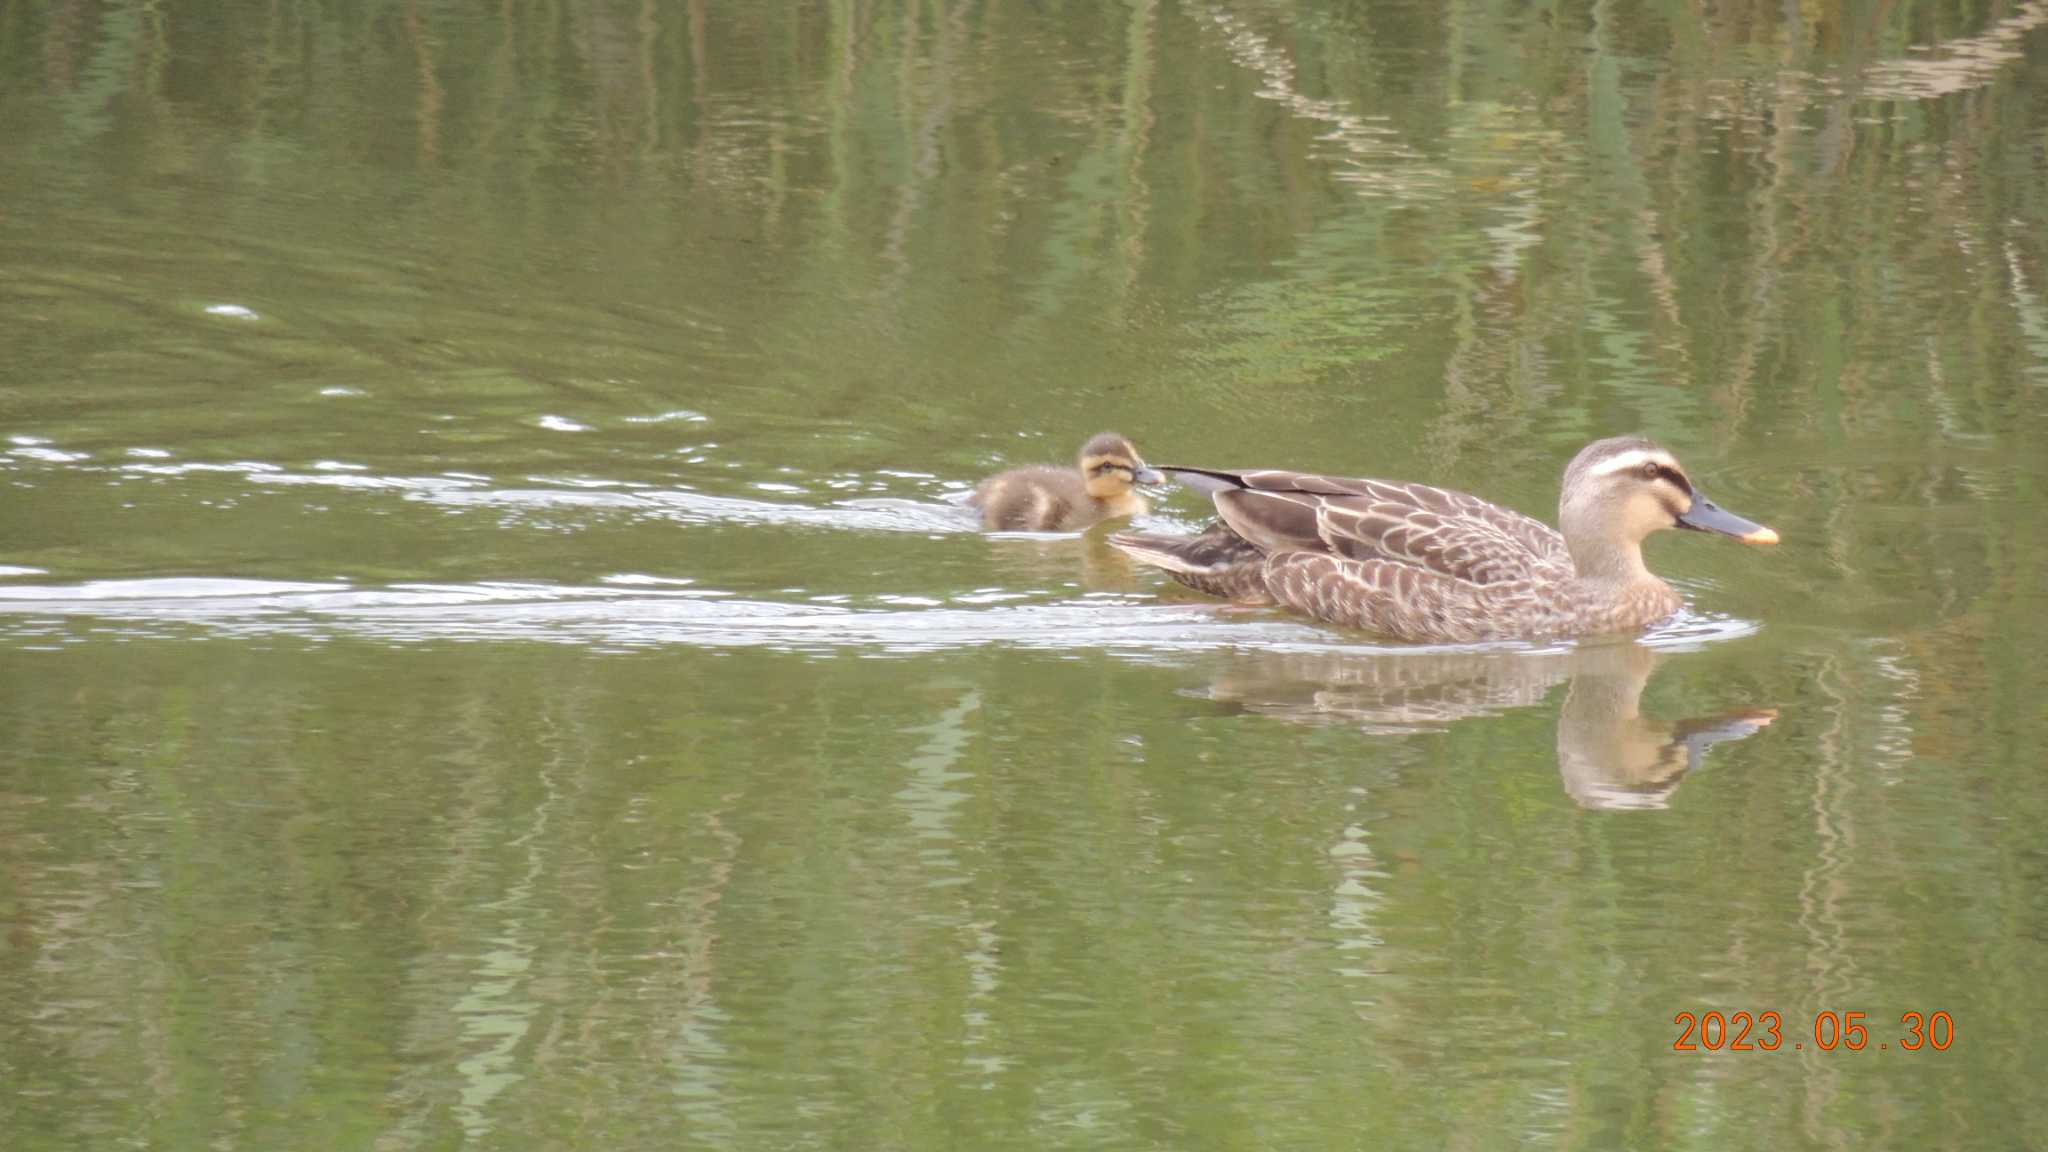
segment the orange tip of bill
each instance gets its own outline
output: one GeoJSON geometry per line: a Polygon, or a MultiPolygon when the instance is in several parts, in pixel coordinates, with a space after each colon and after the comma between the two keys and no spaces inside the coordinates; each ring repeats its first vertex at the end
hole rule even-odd
{"type": "Polygon", "coordinates": [[[1770,545],[1777,544],[1780,539],[1779,535],[1774,529],[1767,527],[1759,527],[1754,531],[1740,537],[1743,542],[1751,544],[1764,545],[1770,545]]]}

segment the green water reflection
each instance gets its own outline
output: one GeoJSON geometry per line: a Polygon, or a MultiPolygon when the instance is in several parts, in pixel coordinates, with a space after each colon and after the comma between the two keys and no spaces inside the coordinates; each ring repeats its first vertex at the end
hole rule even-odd
{"type": "MultiPolygon", "coordinates": [[[[0,1143],[8,1147],[1579,1148],[2035,1147],[2048,1137],[2038,1080],[2048,915],[2048,674],[2048,4],[2013,0],[1788,5],[1260,0],[1033,5],[834,0],[806,3],[0,3],[0,1036],[0,1143]],[[1561,464],[1588,438],[1636,430],[1662,438],[1719,498],[1785,534],[1774,554],[1660,536],[1649,555],[1693,609],[1653,639],[1548,651],[1404,652],[1272,613],[1218,612],[1087,538],[987,539],[953,501],[995,467],[1058,459],[1109,426],[1160,459],[1428,478],[1550,518],[1561,464]],[[1676,1013],[1780,1012],[1785,1051],[1676,1053],[1676,1013]],[[1867,1013],[1873,1051],[1819,1051],[1819,1011],[1867,1013]],[[1954,1018],[1949,1051],[1899,1051],[1908,1011],[1954,1018]]],[[[1160,527],[1194,527],[1203,504],[1181,494],[1154,511],[1160,527]]]]}

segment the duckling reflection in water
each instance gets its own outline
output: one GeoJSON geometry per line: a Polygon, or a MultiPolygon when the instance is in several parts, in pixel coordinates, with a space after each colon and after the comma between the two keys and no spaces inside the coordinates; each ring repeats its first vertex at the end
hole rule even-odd
{"type": "Polygon", "coordinates": [[[1566,793],[1582,806],[1601,809],[1662,808],[1686,772],[1698,768],[1712,744],[1747,737],[1773,722],[1775,709],[1745,709],[1669,723],[1640,715],[1640,696],[1663,655],[1639,643],[1595,645],[1548,653],[1237,653],[1212,681],[1206,696],[1251,712],[1297,721],[1355,722],[1369,732],[1413,733],[1540,703],[1559,683],[1569,684],[1555,733],[1558,767],[1566,793]]]}
{"type": "Polygon", "coordinates": [[[1036,465],[1004,471],[980,482],[968,502],[979,508],[984,527],[999,531],[1079,531],[1105,519],[1124,518],[1143,513],[1149,506],[1136,487],[1163,483],[1163,475],[1147,467],[1127,438],[1109,431],[1092,437],[1081,449],[1075,469],[1036,465]]]}

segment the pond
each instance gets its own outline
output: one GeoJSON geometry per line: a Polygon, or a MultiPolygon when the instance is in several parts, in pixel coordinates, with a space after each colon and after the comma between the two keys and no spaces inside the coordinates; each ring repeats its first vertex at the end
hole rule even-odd
{"type": "MultiPolygon", "coordinates": [[[[1660,5],[1322,0],[989,4],[964,0],[0,3],[0,1131],[8,1148],[1650,1148],[2031,1147],[2045,1141],[2048,1001],[2048,51],[2048,1],[1660,5]],[[960,501],[990,471],[1060,461],[1111,428],[1155,462],[1306,469],[1442,483],[1554,522],[1562,467],[1590,439],[1639,432],[1668,445],[1715,500],[1782,533],[1777,549],[1666,532],[1646,552],[1689,607],[1642,638],[1423,649],[1186,592],[1088,533],[984,534],[960,501]]],[[[1210,514],[1199,493],[1168,491],[1138,525],[1193,532],[1210,514]]]]}

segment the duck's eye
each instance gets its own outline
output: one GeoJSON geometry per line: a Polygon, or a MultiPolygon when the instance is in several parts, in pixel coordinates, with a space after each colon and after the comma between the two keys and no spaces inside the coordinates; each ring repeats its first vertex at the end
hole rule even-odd
{"type": "Polygon", "coordinates": [[[1662,466],[1653,461],[1642,465],[1640,471],[1643,479],[1653,481],[1659,478],[1663,472],[1662,466]]]}

